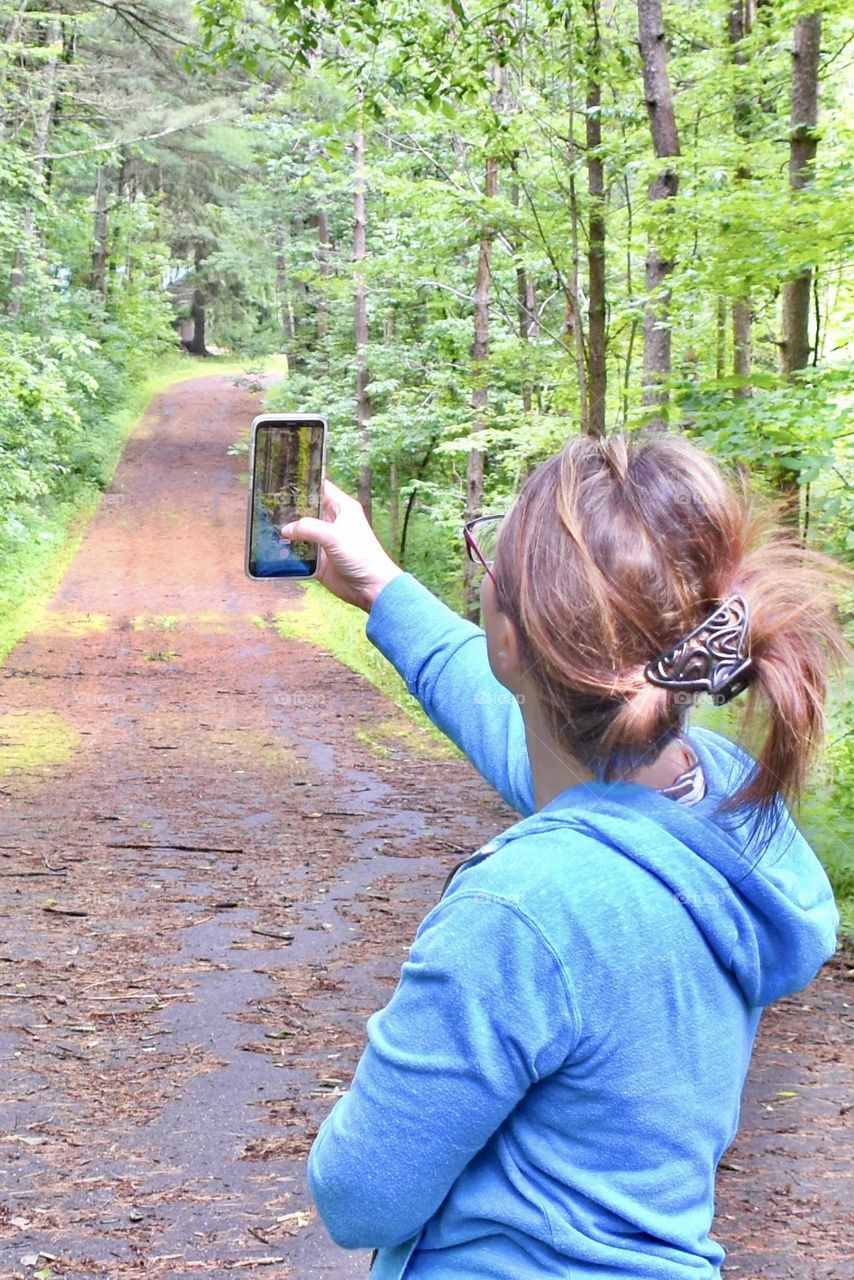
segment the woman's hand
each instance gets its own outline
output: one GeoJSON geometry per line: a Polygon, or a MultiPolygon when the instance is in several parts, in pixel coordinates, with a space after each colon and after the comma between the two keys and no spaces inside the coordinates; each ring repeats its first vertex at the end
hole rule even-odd
{"type": "Polygon", "coordinates": [[[282,535],[292,541],[305,541],[317,544],[319,548],[317,579],[336,596],[369,612],[377,595],[389,581],[403,572],[387,555],[369,525],[359,502],[324,478],[322,496],[322,519],[306,517],[282,526],[282,535]]]}

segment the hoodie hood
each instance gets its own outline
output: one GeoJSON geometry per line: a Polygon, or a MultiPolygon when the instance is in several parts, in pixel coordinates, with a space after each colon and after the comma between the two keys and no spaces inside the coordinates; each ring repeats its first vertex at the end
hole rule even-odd
{"type": "Polygon", "coordinates": [[[481,851],[484,856],[515,837],[568,826],[609,845],[656,876],[679,898],[723,967],[734,975],[749,1005],[758,1008],[806,987],[834,952],[839,918],[829,881],[819,861],[781,801],[774,833],[763,846],[750,841],[752,825],[714,812],[723,797],[734,793],[754,766],[754,761],[730,740],[698,728],[687,735],[702,764],[708,792],[701,802],[688,807],[651,789],[631,783],[588,782],[571,787],[534,814],[510,828],[481,851]]]}

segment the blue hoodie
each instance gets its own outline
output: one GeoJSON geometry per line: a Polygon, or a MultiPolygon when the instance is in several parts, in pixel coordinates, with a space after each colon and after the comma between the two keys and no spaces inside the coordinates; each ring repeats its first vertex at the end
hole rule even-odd
{"type": "Polygon", "coordinates": [[[368,1042],[349,1091],[326,1117],[309,1156],[308,1181],[331,1236],[344,1248],[379,1248],[371,1280],[522,1280],[532,1277],[707,1280],[718,1276],[724,1250],[710,1238],[716,1165],[737,1131],[740,1098],[762,1006],[806,986],[834,951],[838,919],[828,879],[787,812],[762,860],[746,847],[745,829],[723,824],[713,810],[754,764],[734,743],[705,730],[686,735],[703,765],[708,794],[690,808],[639,784],[592,782],[572,786],[536,812],[520,707],[491,674],[483,631],[455,615],[407,573],[385,586],[368,617],[367,635],[397,669],[433,721],[460,747],[485,778],[523,818],[469,858],[418,930],[391,1002],[368,1020],[368,1042]]]}

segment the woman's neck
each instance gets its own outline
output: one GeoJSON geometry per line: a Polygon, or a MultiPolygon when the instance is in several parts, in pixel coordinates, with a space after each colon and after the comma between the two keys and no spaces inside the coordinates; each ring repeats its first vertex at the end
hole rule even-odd
{"type": "MultiPolygon", "coordinates": [[[[580,783],[594,780],[594,774],[560,747],[556,742],[547,724],[538,700],[526,696],[523,708],[528,753],[533,775],[535,806],[538,811],[564,791],[580,783]]],[[[641,768],[626,776],[624,780],[657,790],[668,787],[691,766],[692,760],[681,740],[677,739],[667,745],[653,764],[641,768]]]]}

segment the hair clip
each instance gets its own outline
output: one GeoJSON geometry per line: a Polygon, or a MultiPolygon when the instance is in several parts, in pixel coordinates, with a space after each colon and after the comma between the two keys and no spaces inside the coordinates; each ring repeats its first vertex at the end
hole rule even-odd
{"type": "Polygon", "coordinates": [[[749,639],[749,608],[744,596],[735,594],[723,601],[712,614],[668,651],[650,661],[644,669],[645,678],[657,686],[692,693],[708,692],[716,705],[724,705],[748,686],[753,676],[749,639]]]}

